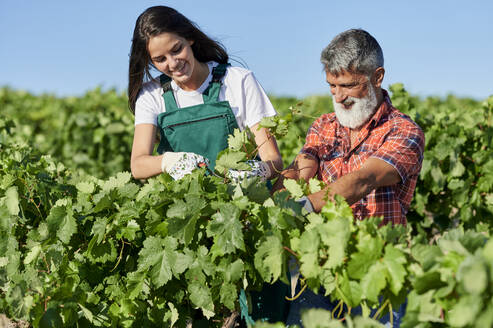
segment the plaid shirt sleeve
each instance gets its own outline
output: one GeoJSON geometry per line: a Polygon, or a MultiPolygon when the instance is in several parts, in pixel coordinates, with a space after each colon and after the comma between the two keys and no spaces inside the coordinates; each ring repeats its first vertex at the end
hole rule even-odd
{"type": "Polygon", "coordinates": [[[322,144],[322,132],[323,134],[322,126],[322,122],[323,116],[317,119],[311,126],[308,131],[303,148],[300,150],[300,154],[306,154],[311,156],[319,160],[318,156],[320,148],[322,144]]]}
{"type": "Polygon", "coordinates": [[[404,184],[408,178],[420,173],[423,158],[424,144],[424,134],[419,126],[406,117],[402,117],[392,128],[385,141],[377,151],[370,156],[383,160],[394,167],[398,172],[404,184]]]}

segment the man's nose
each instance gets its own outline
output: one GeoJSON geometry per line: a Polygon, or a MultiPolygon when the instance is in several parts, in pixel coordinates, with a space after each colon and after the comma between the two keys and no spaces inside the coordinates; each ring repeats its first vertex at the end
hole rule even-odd
{"type": "Polygon", "coordinates": [[[333,96],[335,97],[335,101],[338,103],[340,103],[344,101],[347,97],[344,93],[342,89],[337,87],[335,87],[333,91],[333,96]]]}

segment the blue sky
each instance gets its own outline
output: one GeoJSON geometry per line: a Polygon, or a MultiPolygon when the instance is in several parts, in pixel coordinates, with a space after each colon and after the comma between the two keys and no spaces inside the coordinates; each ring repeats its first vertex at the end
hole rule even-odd
{"type": "Polygon", "coordinates": [[[268,93],[280,96],[290,95],[299,97],[329,93],[319,60],[320,52],[338,33],[350,28],[363,28],[372,34],[379,42],[384,51],[386,74],[383,87],[401,81],[411,93],[421,96],[451,94],[482,99],[493,94],[493,1],[420,1],[267,1],[149,1],[67,1],[1,0],[0,8],[0,86],[6,85],[36,93],[47,92],[62,96],[83,94],[87,90],[100,86],[104,89],[115,88],[122,91],[126,88],[130,44],[135,21],[139,14],[149,6],[163,4],[173,7],[198,24],[204,32],[223,43],[232,57],[241,59],[255,74],[268,93]]]}

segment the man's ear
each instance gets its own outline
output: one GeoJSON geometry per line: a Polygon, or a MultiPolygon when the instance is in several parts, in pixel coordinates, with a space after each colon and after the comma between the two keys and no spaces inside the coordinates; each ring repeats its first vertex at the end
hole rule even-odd
{"type": "Polygon", "coordinates": [[[382,67],[378,67],[373,74],[372,79],[372,83],[374,87],[379,88],[381,87],[383,80],[385,72],[385,69],[382,67]]]}

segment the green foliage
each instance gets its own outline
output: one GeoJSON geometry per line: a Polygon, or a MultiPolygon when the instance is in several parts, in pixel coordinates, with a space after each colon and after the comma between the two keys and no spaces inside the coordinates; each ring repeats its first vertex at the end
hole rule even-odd
{"type": "Polygon", "coordinates": [[[459,99],[451,95],[444,100],[432,97],[422,101],[410,96],[399,83],[391,87],[393,104],[416,121],[425,132],[425,150],[423,164],[410,213],[408,217],[411,221],[423,223],[424,227],[434,226],[440,230],[448,229],[458,222],[462,222],[467,227],[484,230],[484,224],[489,224],[493,215],[493,206],[491,202],[493,198],[493,152],[492,148],[493,132],[493,114],[492,97],[481,103],[468,99],[459,99]]]}
{"type": "MultiPolygon", "coordinates": [[[[375,311],[381,315],[408,298],[408,310],[403,323],[405,327],[455,326],[460,327],[487,327],[493,325],[493,244],[490,239],[493,204],[492,156],[491,152],[493,96],[481,103],[451,96],[445,99],[411,97],[400,84],[391,87],[393,105],[409,115],[424,129],[426,137],[425,156],[407,226],[381,226],[378,218],[354,222],[351,210],[343,200],[327,204],[320,214],[306,214],[293,199],[322,188],[321,184],[289,181],[286,191],[271,195],[265,185],[254,179],[231,185],[223,173],[230,168],[244,168],[244,160],[256,157],[257,150],[249,131],[237,132],[230,138],[230,147],[218,158],[215,175],[202,169],[176,182],[164,175],[142,182],[133,180],[128,170],[133,124],[124,96],[96,89],[79,98],[58,98],[48,95],[36,96],[6,88],[0,89],[0,106],[9,119],[0,118],[0,310],[11,318],[28,320],[35,327],[185,326],[188,320],[203,320],[210,326],[219,326],[232,310],[239,310],[238,295],[240,290],[257,290],[264,284],[286,279],[287,255],[296,254],[305,285],[315,291],[322,286],[333,300],[351,307],[361,306],[363,317],[345,316],[347,327],[377,327],[375,311]]],[[[301,103],[295,98],[271,98],[281,115],[261,122],[276,137],[286,165],[293,160],[301,147],[307,130],[316,117],[332,109],[330,97],[309,97],[301,103]]],[[[313,310],[302,315],[307,327],[340,327],[336,313],[313,310]]]]}
{"type": "Polygon", "coordinates": [[[100,178],[106,177],[121,171],[129,170],[129,156],[131,148],[133,135],[133,117],[128,108],[126,97],[111,90],[104,93],[98,88],[88,92],[83,97],[76,97],[58,98],[52,95],[35,96],[22,91],[15,91],[8,88],[0,88],[0,106],[3,115],[12,119],[16,125],[13,132],[18,140],[29,140],[31,145],[42,154],[51,155],[72,169],[81,169],[85,172],[100,178]]]}

